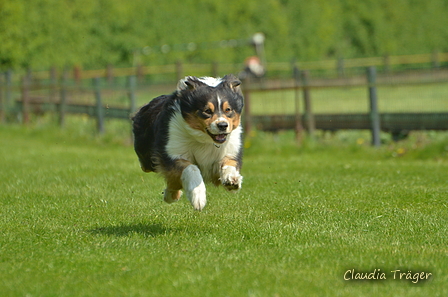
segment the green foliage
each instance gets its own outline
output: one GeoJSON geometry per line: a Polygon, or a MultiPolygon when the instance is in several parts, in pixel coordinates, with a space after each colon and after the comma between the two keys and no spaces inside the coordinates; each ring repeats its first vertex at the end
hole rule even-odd
{"type": "Polygon", "coordinates": [[[448,51],[448,4],[445,0],[418,1],[404,0],[393,1],[383,0],[347,0],[325,1],[268,0],[261,3],[249,0],[207,1],[195,0],[180,1],[144,0],[127,1],[121,0],[35,0],[0,0],[0,68],[17,67],[40,69],[56,66],[61,67],[77,64],[87,68],[103,67],[109,64],[128,66],[135,62],[134,52],[147,46],[170,45],[173,50],[166,54],[154,53],[139,58],[146,64],[160,64],[182,60],[190,62],[242,62],[244,58],[255,53],[251,47],[221,48],[207,50],[179,51],[175,47],[180,44],[214,42],[222,40],[249,38],[256,32],[263,32],[266,36],[266,55],[268,61],[313,60],[342,57],[347,58],[388,54],[428,53],[435,50],[448,51]]]}

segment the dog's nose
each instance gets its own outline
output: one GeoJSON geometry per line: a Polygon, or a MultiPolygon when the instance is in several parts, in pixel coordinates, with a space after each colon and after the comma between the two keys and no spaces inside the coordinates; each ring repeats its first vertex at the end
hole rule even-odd
{"type": "Polygon", "coordinates": [[[225,131],[227,129],[228,125],[228,123],[226,122],[219,122],[218,121],[217,126],[220,131],[225,131]]]}

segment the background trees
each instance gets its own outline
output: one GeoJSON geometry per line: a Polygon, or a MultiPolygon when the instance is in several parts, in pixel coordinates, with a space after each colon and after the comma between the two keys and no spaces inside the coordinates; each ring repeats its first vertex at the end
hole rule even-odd
{"type": "Polygon", "coordinates": [[[241,62],[246,56],[254,54],[251,47],[229,47],[211,46],[209,42],[218,42],[224,40],[249,38],[254,32],[263,32],[266,36],[266,56],[268,61],[313,60],[342,57],[347,58],[389,54],[393,55],[402,54],[428,53],[436,50],[448,52],[448,2],[444,0],[343,0],[325,1],[269,0],[261,2],[246,0],[211,1],[203,0],[135,0],[131,1],[119,0],[0,0],[0,69],[28,67],[42,69],[52,66],[62,67],[75,64],[88,68],[103,67],[108,64],[127,66],[134,62],[134,55],[147,46],[170,45],[168,53],[152,52],[139,56],[142,62],[148,64],[160,64],[182,60],[190,62],[241,62]],[[194,43],[187,51],[182,47],[194,43]]]}

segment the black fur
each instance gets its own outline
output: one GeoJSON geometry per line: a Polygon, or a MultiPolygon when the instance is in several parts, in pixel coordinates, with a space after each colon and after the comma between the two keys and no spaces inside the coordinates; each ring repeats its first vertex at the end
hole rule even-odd
{"type": "MultiPolygon", "coordinates": [[[[173,160],[171,160],[166,152],[165,148],[168,142],[169,122],[174,112],[174,106],[178,102],[184,119],[187,114],[202,114],[206,106],[207,102],[212,102],[215,106],[219,105],[216,98],[218,94],[223,100],[227,100],[234,111],[241,114],[244,105],[241,92],[239,88],[240,82],[234,75],[226,75],[218,86],[214,87],[209,86],[198,79],[194,77],[189,77],[185,82],[186,87],[169,95],[163,95],[154,99],[144,106],[135,114],[133,118],[134,147],[144,171],[148,172],[153,171],[157,171],[157,166],[169,167],[173,165],[173,160]]],[[[241,149],[238,158],[241,165],[242,151],[241,149]]]]}
{"type": "Polygon", "coordinates": [[[175,93],[171,95],[163,95],[154,99],[140,109],[133,118],[134,148],[140,161],[143,170],[147,172],[152,171],[156,171],[156,166],[161,156],[156,156],[164,152],[156,150],[157,146],[161,148],[165,147],[168,140],[168,123],[173,111],[173,109],[169,107],[173,106],[177,97],[175,93]]]}

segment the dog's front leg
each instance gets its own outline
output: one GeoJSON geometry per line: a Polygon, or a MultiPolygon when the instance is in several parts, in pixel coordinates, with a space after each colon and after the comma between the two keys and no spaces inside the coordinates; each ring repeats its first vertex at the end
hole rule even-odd
{"type": "Polygon", "coordinates": [[[227,190],[232,191],[236,191],[240,189],[242,184],[242,180],[243,178],[240,174],[237,168],[239,167],[238,162],[232,159],[224,159],[221,166],[220,179],[220,180],[222,184],[227,190]]]}
{"type": "Polygon", "coordinates": [[[199,169],[196,165],[191,164],[186,166],[182,172],[181,178],[182,186],[185,192],[187,197],[193,206],[195,210],[201,210],[205,207],[206,203],[206,189],[201,173],[199,169]]]}
{"type": "Polygon", "coordinates": [[[201,173],[198,167],[185,159],[176,159],[172,165],[171,169],[164,172],[165,178],[167,183],[167,187],[164,192],[164,198],[165,202],[170,203],[177,202],[180,198],[182,193],[181,189],[183,188],[188,199],[196,210],[201,210],[205,207],[206,201],[206,190],[201,173]]]}

